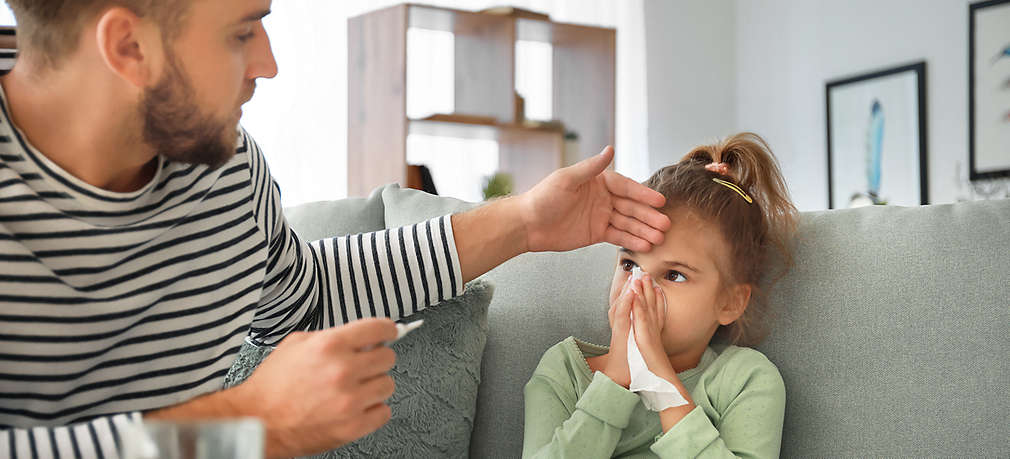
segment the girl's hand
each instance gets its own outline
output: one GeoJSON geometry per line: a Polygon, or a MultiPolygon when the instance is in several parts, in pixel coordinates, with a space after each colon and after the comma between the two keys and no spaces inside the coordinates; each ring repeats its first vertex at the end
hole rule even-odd
{"type": "Polygon", "coordinates": [[[630,387],[630,371],[628,366],[627,347],[628,336],[631,326],[630,315],[636,296],[631,287],[631,281],[630,276],[618,295],[611,303],[608,313],[609,320],[612,333],[609,354],[603,369],[603,373],[616,383],[626,388],[630,387]]]}
{"type": "Polygon", "coordinates": [[[665,296],[659,288],[654,286],[650,275],[646,274],[633,287],[636,291],[636,300],[633,305],[634,327],[636,342],[646,364],[651,372],[665,379],[669,379],[676,376],[662,343],[661,333],[665,324],[665,315],[666,305],[665,296]]]}

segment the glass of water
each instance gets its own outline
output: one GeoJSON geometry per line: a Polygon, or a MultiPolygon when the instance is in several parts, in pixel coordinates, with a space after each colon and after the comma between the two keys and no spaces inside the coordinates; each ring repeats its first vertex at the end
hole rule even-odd
{"type": "Polygon", "coordinates": [[[128,432],[124,432],[123,459],[263,459],[265,444],[264,428],[259,420],[252,418],[241,419],[206,421],[146,421],[140,426],[136,426],[128,432]]]}

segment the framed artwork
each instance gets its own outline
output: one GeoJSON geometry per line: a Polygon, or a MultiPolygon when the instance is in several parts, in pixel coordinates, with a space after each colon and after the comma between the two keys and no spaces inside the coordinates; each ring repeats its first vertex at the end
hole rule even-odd
{"type": "Polygon", "coordinates": [[[925,61],[831,81],[826,84],[828,189],[828,207],[833,209],[883,204],[913,206],[928,203],[927,171],[926,66],[925,61]]]}
{"type": "Polygon", "coordinates": [[[974,180],[1010,176],[1010,0],[991,0],[970,4],[969,9],[969,147],[970,179],[974,180]]]}

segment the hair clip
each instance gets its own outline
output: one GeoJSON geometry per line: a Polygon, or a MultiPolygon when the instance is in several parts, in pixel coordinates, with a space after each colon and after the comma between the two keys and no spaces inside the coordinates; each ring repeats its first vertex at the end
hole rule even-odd
{"type": "Polygon", "coordinates": [[[715,163],[717,162],[713,162],[705,166],[706,170],[717,173],[724,176],[729,176],[729,165],[723,162],[715,163]]]}
{"type": "Polygon", "coordinates": [[[716,178],[712,178],[713,181],[730,189],[734,191],[744,198],[748,204],[753,204],[753,199],[745,192],[738,186],[730,182],[716,178]]]}

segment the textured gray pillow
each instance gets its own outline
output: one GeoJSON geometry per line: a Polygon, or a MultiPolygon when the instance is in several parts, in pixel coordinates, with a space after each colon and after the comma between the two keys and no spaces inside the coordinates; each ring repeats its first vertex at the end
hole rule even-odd
{"type": "MultiPolygon", "coordinates": [[[[379,457],[418,458],[446,457],[455,458],[467,457],[475,413],[482,358],[488,330],[487,313],[493,294],[493,286],[483,280],[469,283],[463,296],[442,302],[409,317],[407,321],[424,320],[424,325],[391,346],[397,354],[397,363],[391,372],[397,388],[389,403],[393,413],[390,422],[377,431],[353,443],[315,457],[322,458],[379,457]]],[[[226,386],[237,384],[245,379],[270,351],[247,344],[226,378],[226,386]]]]}

